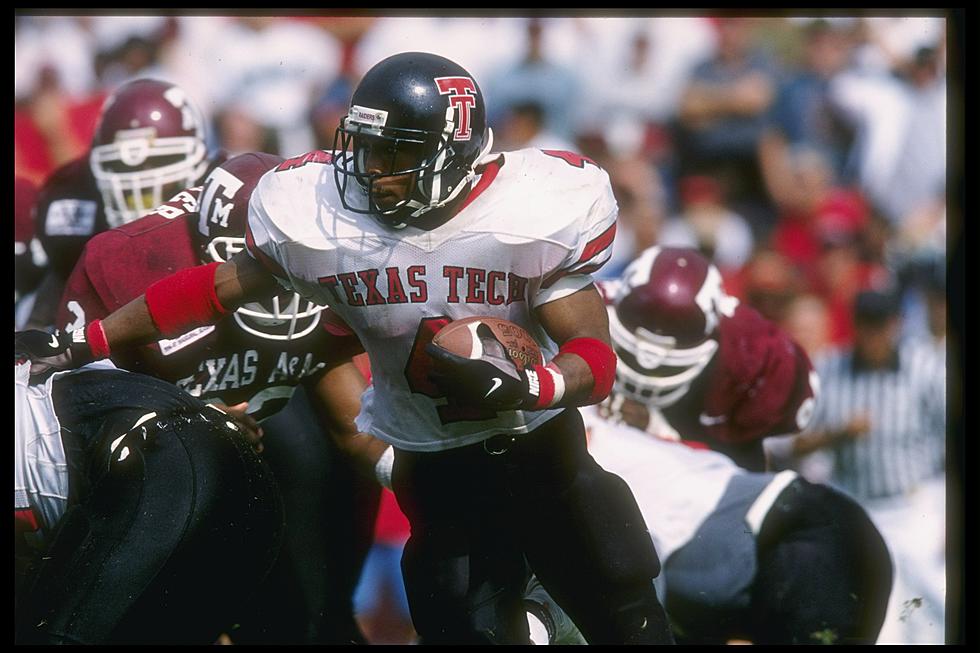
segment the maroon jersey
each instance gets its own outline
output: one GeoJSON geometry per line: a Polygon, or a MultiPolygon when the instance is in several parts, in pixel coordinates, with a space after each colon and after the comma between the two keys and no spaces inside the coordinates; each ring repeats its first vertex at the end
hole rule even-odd
{"type": "MultiPolygon", "coordinates": [[[[314,380],[342,348],[356,347],[352,337],[331,336],[322,322],[305,336],[288,340],[269,340],[245,331],[230,314],[213,326],[201,327],[172,340],[163,340],[131,352],[113,354],[113,360],[122,367],[162,378],[196,396],[230,405],[248,400],[250,413],[258,420],[282,409],[297,383],[314,380]]],[[[97,235],[89,241],[69,279],[61,304],[57,323],[60,328],[73,328],[109,314],[143,293],[150,284],[184,268],[201,264],[201,255],[194,235],[198,224],[197,198],[202,190],[198,187],[182,192],[172,200],[143,218],[97,235]]]]}
{"type": "Polygon", "coordinates": [[[732,456],[739,464],[752,470],[764,470],[765,462],[760,440],[768,436],[798,432],[804,428],[812,415],[817,385],[808,355],[786,333],[749,306],[739,305],[731,317],[721,317],[719,324],[719,348],[710,364],[692,384],[688,392],[674,404],[662,409],[663,416],[684,440],[696,441],[732,456]]]}

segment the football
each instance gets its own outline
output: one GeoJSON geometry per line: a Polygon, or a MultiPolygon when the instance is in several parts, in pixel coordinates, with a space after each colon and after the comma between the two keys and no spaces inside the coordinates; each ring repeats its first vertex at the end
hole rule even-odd
{"type": "Polygon", "coordinates": [[[512,322],[503,319],[490,317],[471,317],[451,322],[437,332],[433,339],[433,343],[455,354],[468,358],[479,358],[482,354],[482,346],[475,332],[481,323],[487,325],[505,348],[509,357],[519,369],[523,370],[525,367],[543,364],[543,357],[540,347],[531,335],[522,327],[512,322]]]}

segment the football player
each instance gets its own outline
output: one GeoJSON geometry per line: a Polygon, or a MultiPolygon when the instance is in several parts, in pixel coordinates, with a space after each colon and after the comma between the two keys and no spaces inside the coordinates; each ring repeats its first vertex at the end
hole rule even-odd
{"type": "MultiPolygon", "coordinates": [[[[583,410],[588,427],[590,452],[600,465],[623,478],[634,492],[665,566],[657,582],[679,644],[723,644],[735,640],[763,644],[874,644],[884,619],[892,582],[891,560],[886,544],[864,509],[847,495],[823,485],[809,483],[794,472],[767,473],[747,472],[722,454],[661,439],[601,415],[592,407],[583,410]]],[[[527,599],[530,611],[550,634],[537,643],[575,643],[575,632],[543,591],[532,586],[527,599]]]]}
{"type": "Polygon", "coordinates": [[[50,267],[41,284],[28,326],[45,329],[53,326],[64,285],[87,241],[96,234],[132,221],[163,203],[183,189],[199,185],[210,168],[224,160],[221,152],[212,157],[207,153],[205,121],[199,110],[181,88],[171,83],[150,79],[135,79],[122,84],[104,102],[91,147],[87,154],[62,166],[53,172],[42,186],[35,210],[36,233],[50,260],[50,267]]]}
{"type": "Polygon", "coordinates": [[[35,236],[33,212],[37,197],[37,189],[31,181],[22,177],[15,177],[14,235],[15,261],[14,275],[15,289],[15,330],[23,328],[31,312],[36,295],[36,290],[47,268],[47,257],[39,241],[35,236]]]}
{"type": "Polygon", "coordinates": [[[765,471],[766,457],[762,442],[765,437],[801,432],[812,416],[819,385],[806,352],[777,326],[723,291],[719,270],[695,249],[653,246],[642,253],[619,278],[602,286],[609,308],[610,332],[619,361],[613,393],[602,408],[632,425],[667,439],[681,439],[695,446],[705,446],[729,455],[737,464],[751,471],[765,471]]]}
{"type": "MultiPolygon", "coordinates": [[[[235,642],[318,643],[364,642],[353,616],[352,596],[369,544],[381,490],[370,475],[357,475],[317,425],[318,413],[326,431],[337,437],[350,425],[366,382],[351,359],[352,337],[333,335],[321,308],[291,292],[281,292],[266,302],[248,303],[218,323],[113,356],[119,366],[163,379],[233,415],[270,464],[279,481],[285,503],[287,528],[283,553],[250,618],[244,618],[234,634],[235,642]]],[[[68,281],[57,322],[60,329],[74,330],[92,319],[102,318],[143,293],[147,287],[171,273],[205,263],[216,265],[244,249],[248,200],[261,175],[282,163],[282,157],[250,152],[234,157],[212,171],[201,186],[186,189],[142,218],[102,232],[88,241],[68,281]]]]}
{"type": "Polygon", "coordinates": [[[104,361],[74,371],[40,376],[30,383],[32,343],[15,335],[15,644],[213,644],[223,630],[230,630],[252,600],[278,554],[283,530],[282,503],[274,476],[228,416],[164,381],[116,369],[104,361]]]}
{"type": "Polygon", "coordinates": [[[592,643],[666,643],[674,641],[652,583],[661,566],[633,496],[623,480],[599,467],[587,452],[579,406],[601,402],[612,388],[616,359],[609,340],[606,310],[590,276],[609,259],[618,215],[607,173],[590,160],[569,152],[531,149],[492,155],[484,96],[473,77],[458,64],[430,53],[401,53],[381,61],[364,75],[337,130],[333,152],[316,151],[287,161],[263,177],[250,199],[247,250],[221,265],[191,268],[150,286],[145,295],[102,320],[92,320],[71,339],[59,335],[42,361],[53,366],[107,356],[116,348],[179,336],[249,302],[269,297],[281,283],[319,304],[329,304],[370,357],[373,382],[363,397],[357,428],[389,446],[373,448],[379,479],[389,479],[412,528],[402,561],[412,618],[423,642],[528,643],[528,627],[522,603],[527,561],[592,643]],[[504,354],[499,342],[484,334],[483,357],[467,360],[432,345],[431,336],[450,320],[489,315],[519,323],[538,338],[549,364],[519,371],[504,354]]]}

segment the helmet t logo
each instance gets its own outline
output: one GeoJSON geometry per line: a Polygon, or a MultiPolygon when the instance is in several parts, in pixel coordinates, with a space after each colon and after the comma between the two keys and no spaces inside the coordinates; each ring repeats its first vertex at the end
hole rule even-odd
{"type": "Polygon", "coordinates": [[[470,110],[476,103],[476,85],[470,77],[457,77],[446,77],[434,78],[441,95],[449,95],[449,101],[455,112],[458,119],[453,137],[455,141],[466,141],[470,140],[472,133],[470,126],[470,110]]]}

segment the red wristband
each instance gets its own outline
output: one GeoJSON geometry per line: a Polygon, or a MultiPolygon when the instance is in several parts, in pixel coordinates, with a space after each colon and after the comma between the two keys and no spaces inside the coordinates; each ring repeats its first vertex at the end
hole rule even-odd
{"type": "Polygon", "coordinates": [[[606,343],[594,338],[573,338],[559,347],[559,354],[574,354],[583,359],[590,368],[594,381],[592,390],[587,400],[589,404],[598,403],[607,397],[611,391],[615,380],[616,356],[614,352],[606,343]]]}
{"type": "Polygon", "coordinates": [[[531,410],[541,410],[553,407],[561,400],[564,394],[564,383],[560,369],[554,363],[550,362],[546,365],[536,365],[528,371],[534,373],[538,388],[538,396],[531,410]]]}
{"type": "Polygon", "coordinates": [[[531,380],[535,381],[538,391],[536,400],[531,410],[541,410],[548,407],[554,398],[555,388],[554,382],[550,374],[543,365],[536,365],[527,371],[531,380]]]}
{"type": "Polygon", "coordinates": [[[106,359],[110,357],[110,347],[100,319],[96,319],[86,326],[85,332],[86,340],[92,355],[95,360],[106,359]]]}
{"type": "Polygon", "coordinates": [[[230,311],[223,307],[217,297],[214,284],[215,272],[220,263],[214,262],[209,264],[184,269],[154,283],[147,288],[145,295],[145,302],[149,313],[160,334],[166,337],[182,335],[193,328],[215,323],[230,311]]]}

